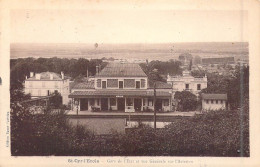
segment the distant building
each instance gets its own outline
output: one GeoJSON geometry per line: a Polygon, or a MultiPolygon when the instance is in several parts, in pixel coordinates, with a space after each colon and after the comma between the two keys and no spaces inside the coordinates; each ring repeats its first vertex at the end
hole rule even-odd
{"type": "Polygon", "coordinates": [[[48,72],[36,73],[34,76],[34,72],[30,72],[30,77],[25,80],[25,93],[30,93],[32,98],[36,98],[41,97],[48,96],[56,91],[57,91],[61,94],[62,98],[63,104],[68,104],[69,100],[68,98],[69,92],[69,77],[64,76],[64,73],[62,72],[59,74],[52,72],[48,72]]]}
{"type": "Polygon", "coordinates": [[[226,109],[227,107],[227,94],[202,94],[202,110],[215,110],[226,109]]]}
{"type": "Polygon", "coordinates": [[[71,90],[71,94],[69,96],[72,100],[72,107],[74,111],[76,110],[83,111],[90,110],[88,111],[99,110],[105,111],[109,110],[130,112],[143,111],[152,111],[155,109],[158,111],[171,111],[171,85],[161,82],[156,82],[156,104],[154,104],[154,92],[153,85],[149,84],[148,78],[139,65],[134,63],[109,63],[102,71],[98,72],[93,80],[88,81],[74,84],[71,90]]]}
{"type": "Polygon", "coordinates": [[[202,58],[202,63],[203,65],[216,64],[234,64],[235,62],[234,57],[221,57],[217,58],[202,58]]]}
{"type": "Polygon", "coordinates": [[[189,91],[194,94],[198,96],[198,94],[202,89],[207,88],[207,76],[201,77],[195,77],[191,76],[190,71],[187,70],[183,71],[183,76],[167,76],[167,83],[172,85],[173,96],[176,91],[189,91]]]}
{"type": "Polygon", "coordinates": [[[180,55],[179,56],[178,60],[181,62],[181,67],[185,69],[187,69],[185,68],[189,69],[191,65],[193,60],[193,56],[191,54],[187,53],[184,53],[180,55]]]}

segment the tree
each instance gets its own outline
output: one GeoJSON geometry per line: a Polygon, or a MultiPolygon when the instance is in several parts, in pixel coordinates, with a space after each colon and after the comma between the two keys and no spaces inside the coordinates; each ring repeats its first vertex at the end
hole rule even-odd
{"type": "Polygon", "coordinates": [[[177,91],[174,96],[174,100],[175,98],[178,102],[178,109],[176,110],[185,111],[192,111],[196,109],[197,107],[197,97],[195,95],[188,91],[183,91],[181,92],[177,91]]]}
{"type": "Polygon", "coordinates": [[[55,109],[61,108],[62,104],[62,98],[61,94],[57,91],[55,91],[52,95],[52,97],[50,97],[50,101],[49,102],[51,107],[53,107],[55,109]]]}

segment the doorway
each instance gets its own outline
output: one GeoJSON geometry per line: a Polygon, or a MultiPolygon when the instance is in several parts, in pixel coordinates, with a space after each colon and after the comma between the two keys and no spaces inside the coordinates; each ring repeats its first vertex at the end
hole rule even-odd
{"type": "Polygon", "coordinates": [[[162,111],[162,99],[156,99],[155,108],[156,111],[162,111]]]}
{"type": "Polygon", "coordinates": [[[101,110],[107,111],[108,109],[108,98],[101,98],[101,110]]]}
{"type": "Polygon", "coordinates": [[[142,104],[142,100],[137,98],[138,99],[134,99],[134,107],[135,111],[141,111],[142,104]]]}
{"type": "Polygon", "coordinates": [[[80,99],[80,111],[88,110],[88,99],[87,99],[83,98],[85,99],[80,99]]]}
{"type": "Polygon", "coordinates": [[[118,98],[117,100],[118,104],[117,102],[118,106],[118,110],[123,111],[125,110],[125,99],[123,98],[118,98]]]}

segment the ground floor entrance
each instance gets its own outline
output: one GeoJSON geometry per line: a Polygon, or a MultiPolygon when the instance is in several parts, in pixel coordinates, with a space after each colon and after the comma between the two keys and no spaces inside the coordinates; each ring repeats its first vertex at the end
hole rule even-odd
{"type": "Polygon", "coordinates": [[[80,99],[80,109],[83,110],[88,110],[88,99],[82,98],[84,99],[80,99]]]}
{"type": "Polygon", "coordinates": [[[162,111],[162,99],[157,99],[155,103],[155,110],[158,111],[162,111]]]}
{"type": "Polygon", "coordinates": [[[142,99],[135,98],[134,101],[134,107],[135,111],[141,111],[142,109],[142,99]]]}
{"type": "Polygon", "coordinates": [[[118,98],[117,101],[117,106],[118,110],[123,111],[125,110],[125,99],[123,98],[118,98]]]}
{"type": "Polygon", "coordinates": [[[155,110],[158,112],[164,112],[171,111],[171,99],[169,98],[157,98],[155,102],[153,97],[100,97],[102,98],[95,97],[91,97],[89,98],[76,98],[72,99],[72,106],[73,110],[86,111],[110,111],[131,112],[151,112],[155,110]]]}
{"type": "Polygon", "coordinates": [[[107,111],[109,109],[108,106],[109,108],[108,103],[108,98],[101,98],[101,110],[107,111]]]}

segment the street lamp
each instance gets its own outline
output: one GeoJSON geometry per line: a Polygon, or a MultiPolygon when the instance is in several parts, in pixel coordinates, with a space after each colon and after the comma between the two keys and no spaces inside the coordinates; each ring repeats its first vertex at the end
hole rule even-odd
{"type": "MultiPolygon", "coordinates": [[[[153,88],[154,86],[154,100],[153,98],[154,104],[154,128],[156,131],[156,80],[157,79],[153,78],[152,79],[154,83],[153,88]]],[[[158,70],[159,69],[154,68],[156,69],[153,69],[150,73],[150,77],[151,75],[152,74],[157,74],[158,70]]]]}
{"type": "Polygon", "coordinates": [[[156,105],[155,107],[156,101],[156,82],[154,82],[154,128],[156,131],[156,105]]]}

